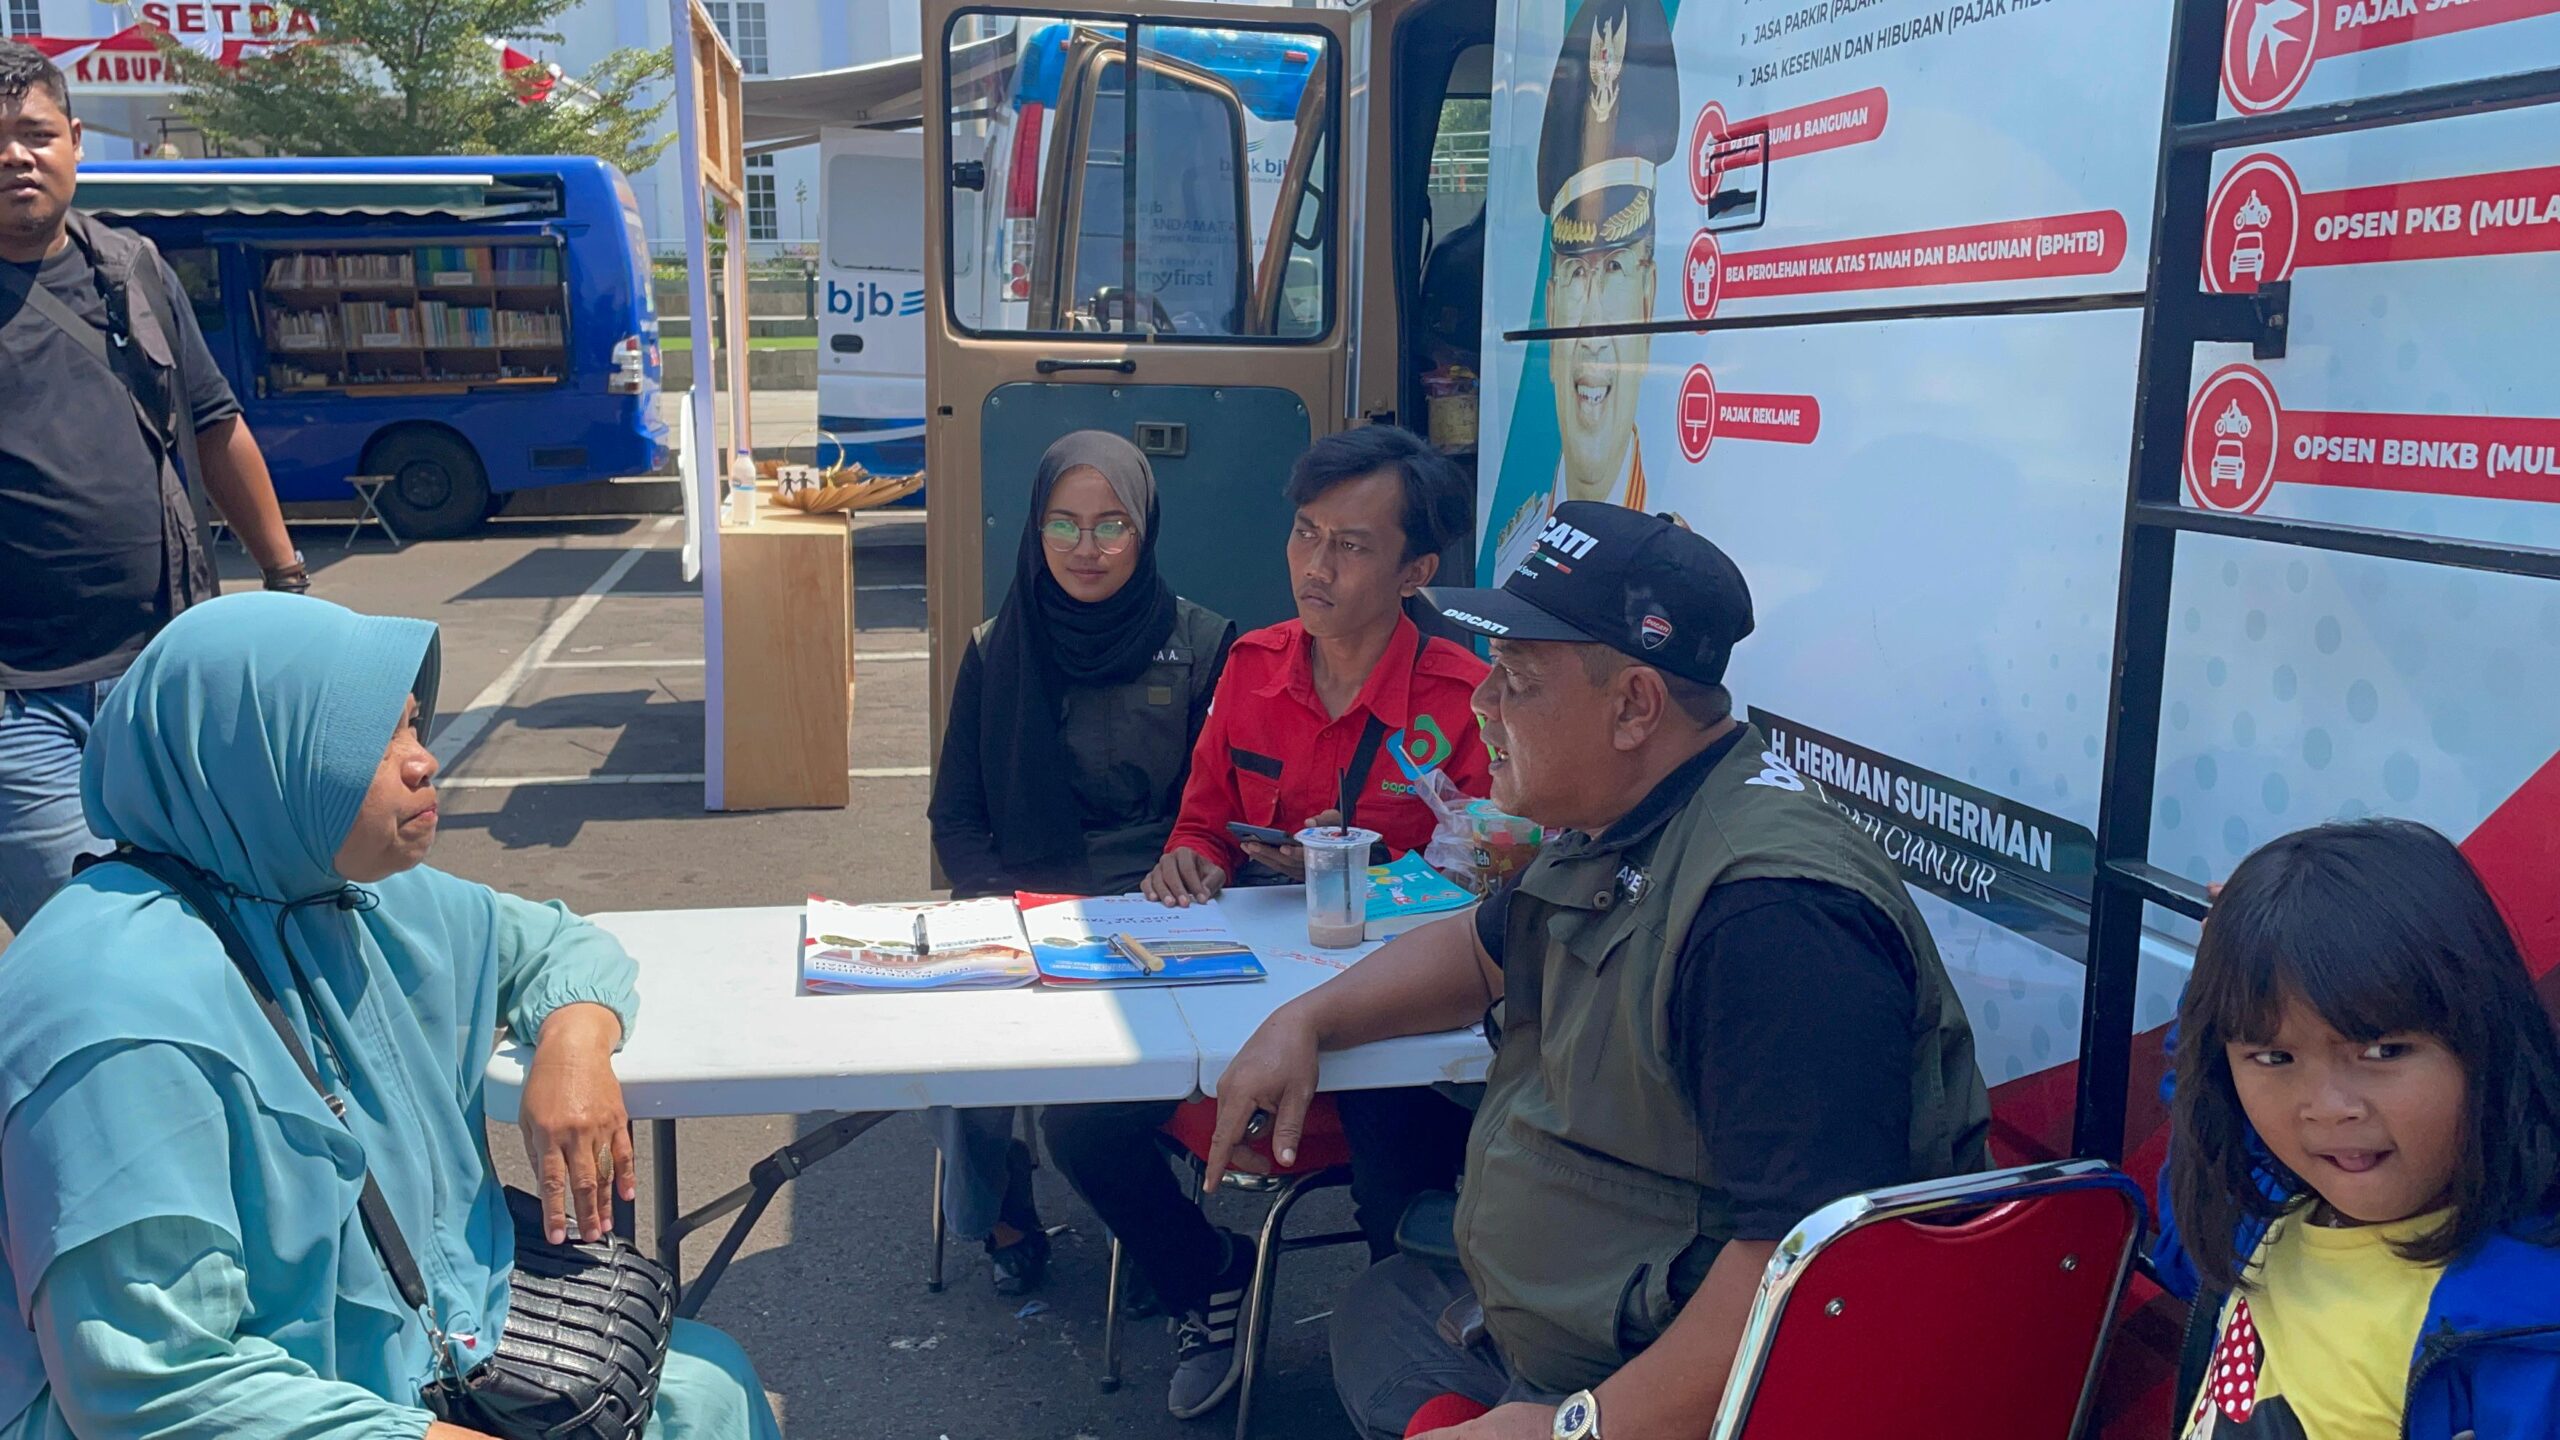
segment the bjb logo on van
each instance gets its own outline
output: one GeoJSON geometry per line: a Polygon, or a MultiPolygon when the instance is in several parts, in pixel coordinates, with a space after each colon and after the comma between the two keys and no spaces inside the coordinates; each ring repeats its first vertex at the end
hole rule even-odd
{"type": "Polygon", "coordinates": [[[845,284],[829,278],[826,288],[826,311],[831,316],[846,316],[858,323],[894,315],[900,317],[920,315],[924,308],[924,291],[919,288],[896,294],[875,282],[861,281],[845,284]]]}

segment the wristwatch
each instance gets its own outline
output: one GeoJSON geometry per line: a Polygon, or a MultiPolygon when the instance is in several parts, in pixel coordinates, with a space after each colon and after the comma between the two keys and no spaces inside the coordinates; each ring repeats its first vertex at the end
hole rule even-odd
{"type": "Polygon", "coordinates": [[[1592,1390],[1582,1390],[1566,1398],[1557,1408],[1552,1431],[1553,1440],[1601,1440],[1598,1403],[1592,1390]]]}
{"type": "Polygon", "coordinates": [[[270,591],[300,594],[308,591],[311,584],[304,555],[297,548],[288,564],[264,571],[264,588],[270,591]]]}

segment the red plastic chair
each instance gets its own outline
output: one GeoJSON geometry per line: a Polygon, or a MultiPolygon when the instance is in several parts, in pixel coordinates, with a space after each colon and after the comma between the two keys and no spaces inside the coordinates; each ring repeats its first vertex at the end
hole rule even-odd
{"type": "Polygon", "coordinates": [[[1713,1435],[1715,1440],[1830,1440],[1842,1436],[1889,1434],[1902,1440],[2069,1440],[2086,1424],[2111,1325],[2143,1232],[2145,1208],[2135,1183],[2102,1161],[2069,1161],[1890,1188],[1844,1199],[1812,1215],[1780,1244],[1755,1300],[1713,1435]]]}
{"type": "Polygon", "coordinates": [[[1408,1423],[1404,1432],[1408,1440],[1442,1429],[1450,1428],[1480,1418],[1489,1413],[1491,1407],[1469,1398],[1452,1394],[1443,1394],[1425,1402],[1408,1423]]]}
{"type": "MultiPolygon", "coordinates": [[[[1269,1134],[1245,1142],[1246,1155],[1223,1178],[1226,1188],[1271,1193],[1274,1197],[1261,1225],[1257,1262],[1241,1319],[1242,1376],[1237,1395],[1236,1438],[1247,1440],[1254,1390],[1265,1348],[1279,1256],[1286,1252],[1366,1241],[1358,1229],[1291,1238],[1285,1236],[1285,1220],[1302,1199],[1318,1190],[1349,1185],[1351,1151],[1333,1098],[1319,1094],[1307,1112],[1295,1162],[1284,1167],[1275,1159],[1269,1134]]],[[[1205,1177],[1205,1154],[1215,1133],[1217,1101],[1203,1097],[1182,1104],[1164,1128],[1165,1140],[1190,1160],[1196,1181],[1205,1177]]],[[[1113,1236],[1106,1302],[1102,1388],[1109,1392],[1119,1385],[1119,1325],[1124,1263],[1120,1238],[1113,1236]]]]}

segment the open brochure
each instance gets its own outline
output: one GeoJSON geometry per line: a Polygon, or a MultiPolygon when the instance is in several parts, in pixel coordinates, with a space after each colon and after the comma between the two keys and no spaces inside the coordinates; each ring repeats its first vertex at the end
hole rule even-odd
{"type": "Polygon", "coordinates": [[[1018,897],[1021,920],[1042,979],[1057,984],[1177,985],[1258,980],[1266,973],[1260,960],[1229,927],[1216,903],[1171,909],[1140,896],[1085,898],[1025,893],[1018,897]]]}
{"type": "Polygon", "coordinates": [[[811,896],[805,910],[799,981],[804,994],[834,994],[860,990],[904,990],[1002,988],[1031,984],[1039,975],[1015,905],[1003,898],[935,903],[886,903],[851,905],[811,896]]]}
{"type": "Polygon", "coordinates": [[[1364,933],[1368,940],[1385,940],[1442,915],[1466,908],[1479,898],[1441,875],[1417,853],[1409,852],[1391,864],[1369,867],[1364,933]]]}

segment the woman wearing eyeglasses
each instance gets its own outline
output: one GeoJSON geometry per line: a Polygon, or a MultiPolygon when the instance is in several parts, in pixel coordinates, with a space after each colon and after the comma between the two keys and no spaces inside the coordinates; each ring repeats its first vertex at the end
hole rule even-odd
{"type": "MultiPolygon", "coordinates": [[[[1030,891],[1109,895],[1134,891],[1160,855],[1177,815],[1190,756],[1236,631],[1232,622],[1173,593],[1157,571],[1158,507],[1152,470],[1134,445],[1115,434],[1087,430],[1063,436],[1044,454],[1033,485],[1013,583],[996,616],[976,631],[958,670],[928,811],[935,850],[956,898],[1030,891]]],[[[980,1237],[994,1261],[997,1293],[1019,1295],[1040,1283],[1049,1246],[1031,1201],[1029,1151],[1013,1138],[1011,1110],[931,1111],[945,1163],[943,1210],[952,1234],[980,1237]]]]}

